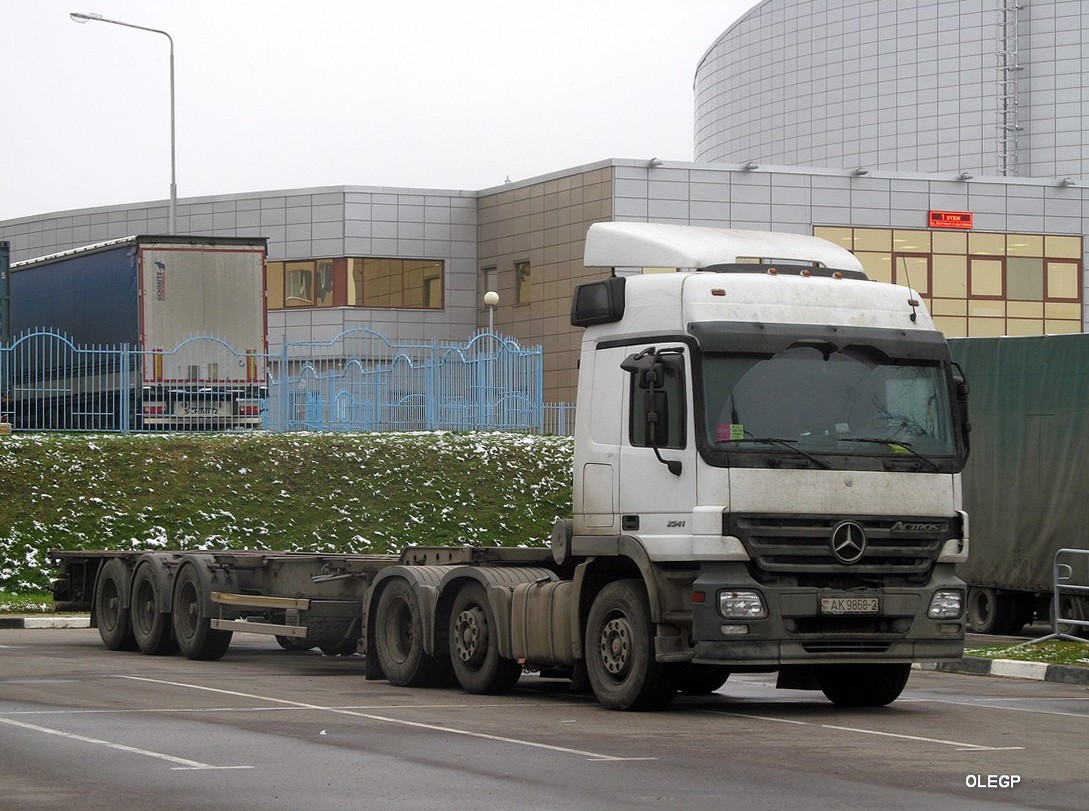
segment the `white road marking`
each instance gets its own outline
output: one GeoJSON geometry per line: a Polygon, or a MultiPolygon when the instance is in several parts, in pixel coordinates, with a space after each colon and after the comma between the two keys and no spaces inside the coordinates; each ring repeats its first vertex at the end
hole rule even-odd
{"type": "Polygon", "coordinates": [[[863,734],[868,734],[914,741],[944,745],[956,747],[960,751],[997,751],[1020,750],[1025,748],[1020,746],[1006,747],[998,747],[904,734],[825,724],[774,717],[731,712],[724,710],[702,710],[701,712],[714,715],[724,715],[730,717],[737,717],[755,720],[804,726],[863,734]]]}
{"type": "Polygon", "coordinates": [[[192,684],[134,676],[119,676],[118,678],[196,690],[274,703],[292,707],[326,712],[399,725],[534,748],[582,756],[591,761],[602,762],[639,761],[658,760],[653,757],[625,757],[603,754],[527,740],[494,735],[446,726],[417,722],[353,710],[315,705],[303,702],[192,684]]]}
{"type": "Polygon", "coordinates": [[[174,766],[171,770],[229,770],[252,769],[252,766],[216,766],[139,748],[66,732],[59,730],[27,723],[8,718],[0,718],[1,723],[34,731],[57,736],[70,740],[102,746],[120,751],[154,758],[179,765],[174,766]]]}
{"type": "MultiPolygon", "coordinates": [[[[977,701],[955,701],[947,699],[920,699],[920,701],[932,703],[996,710],[1058,716],[1082,719],[1089,718],[1089,712],[1071,712],[1042,709],[1033,707],[1004,706],[992,702],[1022,701],[1034,703],[1041,701],[1042,699],[1031,698],[1025,699],[1000,698],[977,701]]],[[[1066,701],[1084,700],[1076,697],[1068,699],[1055,699],[1066,701]]]]}
{"type": "Polygon", "coordinates": [[[821,728],[887,737],[953,746],[960,751],[998,751],[1021,750],[1025,747],[1015,746],[998,747],[925,737],[858,728],[821,724],[821,728]]]}

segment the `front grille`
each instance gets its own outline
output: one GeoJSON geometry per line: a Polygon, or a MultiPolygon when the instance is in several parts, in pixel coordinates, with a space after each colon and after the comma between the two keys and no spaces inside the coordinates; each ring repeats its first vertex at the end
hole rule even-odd
{"type": "Polygon", "coordinates": [[[832,532],[846,517],[808,516],[752,516],[727,514],[724,533],[740,538],[758,571],[778,575],[816,574],[821,575],[924,575],[931,570],[945,541],[953,537],[956,530],[955,522],[949,518],[928,520],[881,517],[849,517],[865,531],[866,545],[862,556],[854,563],[844,564],[833,555],[831,541],[832,532]],[[928,524],[927,531],[905,530],[904,525],[915,525],[928,524]]]}
{"type": "Polygon", "coordinates": [[[840,641],[838,642],[805,642],[802,646],[807,653],[818,654],[845,653],[883,653],[888,651],[891,646],[891,643],[876,641],[840,641]]]}

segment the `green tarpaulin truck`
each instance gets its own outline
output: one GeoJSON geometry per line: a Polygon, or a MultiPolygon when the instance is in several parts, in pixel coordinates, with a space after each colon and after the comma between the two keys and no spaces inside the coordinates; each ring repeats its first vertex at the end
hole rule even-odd
{"type": "MultiPolygon", "coordinates": [[[[952,358],[961,365],[971,390],[972,455],[962,475],[964,507],[970,518],[971,540],[968,563],[958,565],[958,573],[968,584],[968,630],[977,633],[1016,633],[1035,618],[1043,622],[1051,616],[1056,552],[1065,548],[1089,548],[1089,334],[1051,336],[950,339],[952,358]]],[[[1089,620],[1089,600],[1073,594],[1063,598],[1060,617],[1089,620]]],[[[1071,582],[1089,584],[1086,571],[1071,571],[1071,582]]],[[[1085,568],[1084,555],[1075,566],[1085,568]]]]}

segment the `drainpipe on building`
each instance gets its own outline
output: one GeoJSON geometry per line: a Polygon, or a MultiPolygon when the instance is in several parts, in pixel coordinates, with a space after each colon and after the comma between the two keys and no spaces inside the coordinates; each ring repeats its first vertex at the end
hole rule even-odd
{"type": "Polygon", "coordinates": [[[10,258],[10,242],[3,239],[0,243],[0,344],[7,344],[10,338],[10,299],[9,280],[10,258]]]}

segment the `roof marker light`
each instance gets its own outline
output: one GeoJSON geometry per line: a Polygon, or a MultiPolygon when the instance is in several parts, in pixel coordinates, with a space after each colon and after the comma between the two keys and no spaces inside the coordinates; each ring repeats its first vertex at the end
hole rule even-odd
{"type": "Polygon", "coordinates": [[[773,267],[769,267],[767,271],[768,274],[774,276],[778,275],[778,271],[777,268],[773,267]]]}
{"type": "Polygon", "coordinates": [[[722,288],[712,288],[711,291],[712,296],[726,296],[726,291],[722,288]]]}

